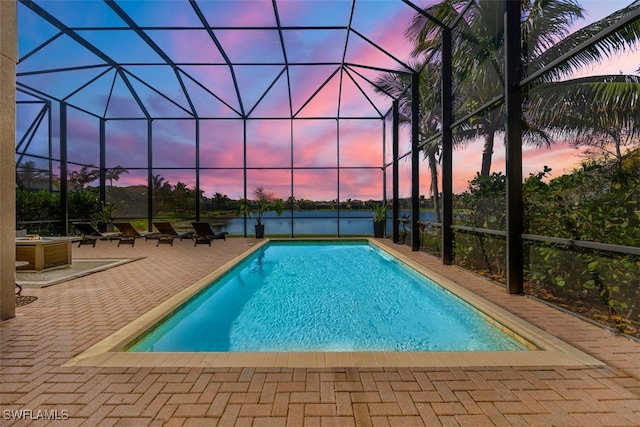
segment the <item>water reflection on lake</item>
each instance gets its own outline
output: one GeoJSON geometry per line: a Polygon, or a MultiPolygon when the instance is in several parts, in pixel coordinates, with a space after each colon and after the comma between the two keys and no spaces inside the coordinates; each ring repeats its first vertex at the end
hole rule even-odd
{"type": "MultiPolygon", "coordinates": [[[[362,235],[366,236],[373,235],[373,212],[366,210],[358,210],[340,211],[340,219],[337,211],[315,210],[317,211],[304,211],[284,212],[282,216],[277,216],[274,211],[266,213],[263,218],[266,234],[292,235],[362,235]]],[[[214,219],[208,219],[217,231],[223,230],[233,234],[240,235],[244,234],[244,218],[234,218],[227,221],[224,225],[214,219]]],[[[247,219],[247,235],[253,235],[255,220],[247,219]]],[[[433,212],[421,212],[420,219],[433,221],[434,217],[433,212]]],[[[390,218],[387,222],[387,230],[391,231],[391,221],[390,218]]],[[[408,215],[408,212],[401,211],[400,215],[408,215]]]]}

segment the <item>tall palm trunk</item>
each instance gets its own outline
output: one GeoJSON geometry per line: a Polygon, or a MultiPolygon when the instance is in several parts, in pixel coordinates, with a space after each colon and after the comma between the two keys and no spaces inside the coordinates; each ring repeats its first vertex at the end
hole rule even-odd
{"type": "Polygon", "coordinates": [[[480,175],[484,177],[489,176],[491,167],[493,150],[494,142],[494,132],[487,132],[484,136],[484,143],[482,155],[481,171],[480,175]]]}
{"type": "Polygon", "coordinates": [[[482,123],[484,138],[484,143],[482,153],[481,171],[480,175],[484,177],[488,177],[490,173],[494,146],[494,142],[496,129],[499,118],[499,113],[493,112],[489,114],[493,117],[483,118],[482,123]]]}
{"type": "Polygon", "coordinates": [[[621,138],[621,136],[619,132],[615,132],[613,133],[613,137],[615,148],[615,152],[616,160],[619,171],[623,171],[623,156],[621,148],[622,143],[621,138]]]}

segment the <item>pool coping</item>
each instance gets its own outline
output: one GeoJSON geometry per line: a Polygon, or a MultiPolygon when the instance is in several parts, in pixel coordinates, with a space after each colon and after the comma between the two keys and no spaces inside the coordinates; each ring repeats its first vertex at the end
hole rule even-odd
{"type": "Polygon", "coordinates": [[[237,257],[176,294],[130,323],[66,362],[63,366],[120,367],[247,367],[326,368],[333,367],[418,367],[525,366],[604,366],[602,362],[455,283],[372,238],[340,238],[302,239],[270,238],[259,242],[237,257]],[[464,300],[505,329],[535,345],[539,349],[531,351],[443,352],[263,352],[161,352],[149,353],[120,351],[136,338],[163,320],[167,315],[176,310],[186,301],[213,281],[225,274],[239,262],[271,241],[286,241],[299,242],[308,240],[366,241],[377,248],[395,257],[415,270],[429,277],[441,286],[464,300]]]}

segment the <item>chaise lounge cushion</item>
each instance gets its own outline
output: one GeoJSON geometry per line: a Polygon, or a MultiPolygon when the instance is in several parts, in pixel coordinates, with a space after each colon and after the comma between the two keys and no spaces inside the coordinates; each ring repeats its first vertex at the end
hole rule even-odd
{"type": "Polygon", "coordinates": [[[225,231],[216,233],[212,228],[210,223],[206,222],[192,222],[192,226],[193,226],[196,232],[194,239],[194,246],[201,244],[208,244],[210,247],[212,240],[219,239],[226,240],[226,235],[230,233],[225,231]]]}

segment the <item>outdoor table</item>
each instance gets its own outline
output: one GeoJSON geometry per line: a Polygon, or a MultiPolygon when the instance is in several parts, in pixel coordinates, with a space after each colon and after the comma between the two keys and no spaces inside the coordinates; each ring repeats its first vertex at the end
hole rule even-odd
{"type": "Polygon", "coordinates": [[[56,268],[66,267],[72,263],[72,243],[81,239],[81,237],[75,237],[43,237],[39,238],[25,237],[19,237],[15,239],[16,251],[16,261],[23,261],[28,263],[20,267],[16,266],[19,271],[44,271],[56,268]]]}

